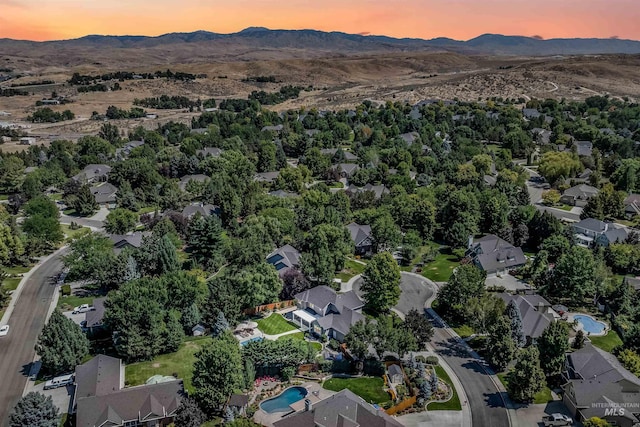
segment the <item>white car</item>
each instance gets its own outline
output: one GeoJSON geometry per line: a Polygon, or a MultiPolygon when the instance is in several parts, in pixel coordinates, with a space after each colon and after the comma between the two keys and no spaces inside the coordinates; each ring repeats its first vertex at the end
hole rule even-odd
{"type": "Polygon", "coordinates": [[[554,413],[550,415],[543,417],[543,422],[545,426],[569,426],[573,424],[572,418],[560,413],[554,413]]]}
{"type": "Polygon", "coordinates": [[[1,327],[0,328],[0,337],[5,336],[8,334],[10,328],[9,325],[5,325],[1,327]]]}
{"type": "Polygon", "coordinates": [[[93,310],[93,307],[88,304],[82,304],[82,305],[75,307],[72,313],[75,314],[88,312],[93,310]]]}

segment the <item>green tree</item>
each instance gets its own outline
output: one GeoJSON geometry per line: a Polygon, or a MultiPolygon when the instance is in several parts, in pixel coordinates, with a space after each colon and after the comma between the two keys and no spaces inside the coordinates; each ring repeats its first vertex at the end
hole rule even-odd
{"type": "Polygon", "coordinates": [[[446,314],[461,319],[466,319],[466,308],[470,300],[481,297],[486,292],[484,283],[486,278],[486,273],[475,266],[470,264],[465,264],[456,268],[445,285],[441,287],[438,293],[438,301],[439,305],[446,314]]]}
{"type": "Polygon", "coordinates": [[[578,157],[575,153],[550,151],[543,154],[540,160],[538,170],[541,175],[550,183],[555,184],[560,178],[570,178],[574,176],[584,168],[578,157]]]}
{"type": "Polygon", "coordinates": [[[567,252],[560,257],[554,269],[549,282],[542,290],[545,294],[553,297],[566,298],[570,299],[579,303],[588,295],[593,296],[596,290],[596,284],[595,280],[596,272],[596,264],[592,252],[585,248],[577,246],[572,246],[567,252]]]}
{"type": "Polygon", "coordinates": [[[542,195],[542,199],[544,204],[548,206],[554,206],[558,204],[560,200],[561,196],[559,192],[558,191],[554,189],[549,189],[551,190],[544,191],[542,195]]]}
{"type": "Polygon", "coordinates": [[[605,420],[598,417],[592,417],[583,421],[583,426],[586,427],[612,427],[612,425],[605,420]]]}
{"type": "Polygon", "coordinates": [[[613,173],[610,178],[610,180],[617,190],[621,190],[627,192],[634,192],[640,188],[640,159],[623,159],[620,165],[613,173]]]}
{"type": "Polygon", "coordinates": [[[52,397],[36,392],[30,392],[20,399],[11,413],[9,419],[9,427],[58,427],[60,419],[59,410],[53,403],[52,397]]]}
{"type": "Polygon", "coordinates": [[[16,156],[9,156],[4,158],[0,158],[0,192],[5,193],[13,193],[18,191],[24,177],[23,172],[25,168],[23,160],[16,156]]]}
{"type": "Polygon", "coordinates": [[[207,414],[211,415],[217,412],[236,389],[240,389],[244,383],[242,368],[241,352],[236,339],[229,334],[225,334],[202,348],[197,354],[193,369],[193,377],[194,397],[201,407],[207,414]]]}
{"type": "Polygon", "coordinates": [[[427,318],[425,314],[415,309],[411,309],[405,316],[404,327],[409,330],[411,334],[415,337],[417,344],[421,350],[426,349],[427,343],[431,341],[434,333],[432,324],[427,318]]]}
{"type": "Polygon", "coordinates": [[[89,353],[89,343],[85,335],[79,327],[70,319],[64,316],[57,308],[52,314],[48,322],[44,327],[38,338],[36,346],[36,352],[40,355],[43,369],[54,375],[70,372],[83,361],[84,357],[89,353]]]}
{"type": "Polygon", "coordinates": [[[109,233],[114,234],[126,234],[126,233],[134,230],[138,221],[138,215],[134,212],[122,208],[118,208],[113,210],[107,215],[104,226],[105,230],[109,233]]]}
{"type": "Polygon", "coordinates": [[[364,294],[365,305],[368,310],[377,313],[387,312],[392,307],[398,303],[401,292],[399,285],[401,276],[399,267],[392,255],[388,252],[383,252],[373,256],[369,263],[367,263],[362,276],[363,282],[361,286],[361,290],[364,294]]]}
{"type": "Polygon", "coordinates": [[[585,335],[582,329],[579,329],[576,333],[572,344],[572,348],[576,349],[580,349],[584,347],[585,341],[585,335]]]}
{"type": "Polygon", "coordinates": [[[640,355],[634,351],[630,349],[623,349],[617,354],[617,358],[624,367],[626,369],[635,375],[640,377],[640,355]]]}
{"type": "Polygon", "coordinates": [[[476,332],[481,333],[487,333],[491,327],[503,313],[505,310],[505,306],[503,300],[493,295],[485,293],[479,297],[469,299],[465,307],[465,315],[469,322],[476,332]]]}
{"type": "Polygon", "coordinates": [[[99,207],[91,191],[89,186],[85,184],[80,187],[77,193],[67,196],[65,202],[69,207],[75,210],[78,215],[83,216],[91,216],[99,207]]]}
{"type": "Polygon", "coordinates": [[[373,239],[378,252],[394,250],[402,240],[402,236],[400,230],[394,221],[390,213],[385,211],[375,219],[371,227],[373,239]]]}
{"type": "Polygon", "coordinates": [[[524,347],[526,343],[526,338],[523,331],[522,318],[519,306],[515,302],[515,300],[511,300],[507,306],[505,314],[510,320],[511,332],[511,336],[516,346],[520,347],[524,347]]]}
{"type": "Polygon", "coordinates": [[[561,322],[552,322],[543,332],[536,342],[540,353],[540,357],[541,367],[547,376],[551,376],[560,374],[564,366],[565,358],[565,354],[569,349],[568,331],[566,325],[561,322]]]}
{"type": "Polygon", "coordinates": [[[353,243],[348,230],[344,226],[339,227],[327,224],[322,224],[313,228],[306,237],[303,243],[301,260],[300,262],[302,270],[309,278],[325,284],[330,284],[335,276],[335,272],[343,269],[346,255],[353,253],[353,243]]]}
{"type": "Polygon", "coordinates": [[[182,427],[201,427],[207,420],[207,418],[194,399],[190,397],[185,397],[181,401],[174,418],[175,425],[182,427]]]}
{"type": "Polygon", "coordinates": [[[523,349],[519,352],[515,366],[507,375],[508,387],[507,387],[509,395],[515,400],[519,402],[530,402],[538,392],[542,391],[545,386],[545,376],[540,364],[540,355],[538,350],[534,345],[523,349]]]}
{"type": "Polygon", "coordinates": [[[188,245],[187,250],[193,260],[200,265],[209,270],[213,270],[221,265],[223,260],[224,237],[221,223],[217,216],[213,215],[206,217],[196,215],[189,223],[187,234],[187,241],[188,245]]]}
{"type": "Polygon", "coordinates": [[[274,266],[263,261],[252,266],[240,269],[231,269],[225,273],[225,278],[230,281],[235,292],[242,302],[243,309],[277,301],[279,295],[282,290],[282,282],[274,266]]]}
{"type": "Polygon", "coordinates": [[[181,265],[176,249],[169,236],[165,235],[161,237],[155,234],[151,236],[143,238],[143,243],[140,249],[134,253],[137,262],[142,272],[147,275],[155,275],[159,276],[171,272],[179,270],[181,265]]]}
{"type": "Polygon", "coordinates": [[[487,340],[487,352],[486,359],[491,365],[495,366],[498,371],[503,371],[509,364],[515,355],[517,348],[511,337],[511,329],[509,319],[505,316],[500,316],[497,320],[495,324],[491,326],[487,340]]]}

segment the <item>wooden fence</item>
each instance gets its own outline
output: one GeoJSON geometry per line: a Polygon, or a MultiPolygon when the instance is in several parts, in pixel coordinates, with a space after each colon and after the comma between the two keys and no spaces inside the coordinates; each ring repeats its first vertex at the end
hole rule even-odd
{"type": "Polygon", "coordinates": [[[414,405],[417,401],[417,396],[413,396],[404,400],[397,405],[394,406],[390,408],[385,411],[388,415],[395,415],[395,414],[404,410],[414,405]]]}
{"type": "Polygon", "coordinates": [[[296,301],[294,300],[289,300],[287,301],[282,301],[269,304],[261,305],[253,308],[249,308],[244,310],[244,314],[249,315],[253,315],[261,313],[265,311],[272,311],[293,306],[295,305],[296,301]]]}

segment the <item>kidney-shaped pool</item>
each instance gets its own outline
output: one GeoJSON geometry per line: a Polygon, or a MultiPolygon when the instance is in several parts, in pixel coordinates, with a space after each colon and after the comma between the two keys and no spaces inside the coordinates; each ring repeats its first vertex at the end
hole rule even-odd
{"type": "Polygon", "coordinates": [[[307,394],[307,390],[303,387],[292,387],[287,389],[279,395],[273,398],[263,401],[260,405],[261,409],[268,413],[285,412],[290,412],[291,410],[290,405],[303,399],[307,394]]]}

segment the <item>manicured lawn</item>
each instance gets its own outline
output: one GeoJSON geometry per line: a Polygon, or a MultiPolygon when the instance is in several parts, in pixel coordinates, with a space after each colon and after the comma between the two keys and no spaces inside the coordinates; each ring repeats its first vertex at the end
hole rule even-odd
{"type": "MultiPolygon", "coordinates": [[[[533,404],[545,404],[553,400],[551,390],[545,385],[541,391],[534,395],[533,404]]],[[[500,380],[505,388],[508,389],[507,373],[498,373],[497,375],[500,380]]]]}
{"type": "Polygon", "coordinates": [[[353,277],[359,274],[362,274],[366,265],[360,263],[348,258],[345,262],[344,269],[335,276],[340,279],[344,282],[348,281],[353,277]]]}
{"type": "Polygon", "coordinates": [[[448,281],[453,271],[459,264],[459,259],[453,254],[449,253],[449,249],[445,247],[446,248],[441,248],[433,261],[425,265],[422,269],[422,274],[423,276],[436,282],[444,282],[448,281]]]}
{"type": "Polygon", "coordinates": [[[606,336],[588,336],[593,345],[605,351],[610,352],[616,347],[623,344],[621,339],[617,333],[610,329],[606,336]]]}
{"type": "Polygon", "coordinates": [[[193,377],[193,365],[195,361],[195,354],[205,345],[211,342],[211,338],[208,337],[200,339],[194,340],[184,342],[178,351],[174,353],[161,355],[150,361],[140,362],[126,365],[125,372],[125,381],[127,386],[143,385],[148,379],[154,375],[159,375],[170,376],[175,374],[184,381],[186,390],[193,393],[191,381],[193,377]]]}
{"type": "Polygon", "coordinates": [[[50,194],[49,197],[51,200],[56,201],[62,200],[63,196],[63,194],[61,193],[53,193],[55,194],[50,194]]]}
{"type": "Polygon", "coordinates": [[[297,332],[295,333],[294,333],[282,336],[277,339],[279,340],[289,339],[300,340],[304,340],[304,332],[297,332]]]}
{"type": "Polygon", "coordinates": [[[21,280],[21,278],[17,277],[19,278],[9,278],[5,279],[2,283],[2,287],[7,291],[12,291],[16,289],[21,280]]]}
{"type": "Polygon", "coordinates": [[[344,389],[348,389],[368,402],[381,404],[390,400],[390,394],[383,390],[384,382],[382,378],[376,377],[364,377],[362,378],[331,378],[323,383],[323,388],[337,392],[344,389]]]}
{"type": "Polygon", "coordinates": [[[12,267],[8,267],[4,268],[7,274],[23,274],[31,270],[32,266],[26,266],[28,267],[20,266],[16,266],[12,267]]]}
{"type": "Polygon", "coordinates": [[[152,206],[148,207],[145,207],[141,209],[137,212],[140,216],[141,215],[154,212],[155,211],[158,209],[156,206],[152,206]]]}
{"type": "Polygon", "coordinates": [[[62,223],[61,228],[63,232],[67,237],[68,239],[72,240],[78,237],[82,234],[89,232],[89,228],[82,227],[75,229],[71,229],[69,225],[63,224],[62,223]]]}
{"type": "Polygon", "coordinates": [[[460,337],[465,338],[470,336],[474,334],[474,330],[468,325],[464,324],[466,325],[461,325],[457,327],[452,328],[460,337]]]}
{"type": "Polygon", "coordinates": [[[274,335],[290,331],[297,329],[297,327],[287,321],[282,315],[274,313],[268,317],[263,319],[257,320],[258,328],[264,333],[268,335],[274,335]]]}
{"type": "Polygon", "coordinates": [[[72,216],[76,215],[76,213],[75,209],[71,208],[70,208],[63,211],[63,214],[68,216],[72,216]]]}
{"type": "Polygon", "coordinates": [[[322,349],[322,344],[318,342],[311,342],[311,344],[315,351],[320,352],[322,349]]]}
{"type": "Polygon", "coordinates": [[[452,388],[453,392],[452,398],[446,402],[434,402],[427,405],[427,410],[461,410],[461,404],[456,390],[449,376],[444,369],[440,366],[436,364],[435,368],[437,376],[445,382],[452,388]]]}
{"type": "Polygon", "coordinates": [[[571,211],[573,207],[569,205],[563,204],[562,205],[555,207],[564,211],[571,211]]]}
{"type": "Polygon", "coordinates": [[[59,308],[63,311],[73,310],[73,308],[79,306],[83,304],[92,304],[95,297],[93,296],[85,297],[81,297],[70,295],[72,296],[61,296],[58,301],[57,306],[59,308]]]}

